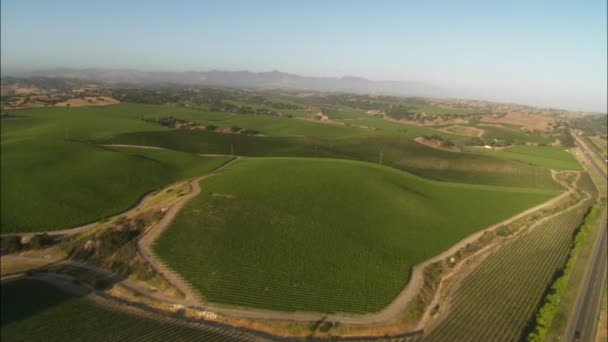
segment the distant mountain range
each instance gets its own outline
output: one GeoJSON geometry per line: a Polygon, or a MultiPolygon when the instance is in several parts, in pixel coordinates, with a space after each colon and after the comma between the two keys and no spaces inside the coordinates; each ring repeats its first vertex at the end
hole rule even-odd
{"type": "Polygon", "coordinates": [[[339,78],[327,77],[306,77],[277,71],[256,73],[247,71],[219,71],[215,70],[206,72],[196,71],[172,72],[151,72],[132,70],[91,69],[55,69],[32,72],[20,76],[57,78],[70,79],[76,79],[99,83],[114,85],[119,84],[146,85],[154,85],[167,84],[197,86],[210,86],[257,89],[291,89],[378,94],[428,96],[440,96],[441,88],[420,82],[374,81],[362,78],[349,76],[339,78]]]}

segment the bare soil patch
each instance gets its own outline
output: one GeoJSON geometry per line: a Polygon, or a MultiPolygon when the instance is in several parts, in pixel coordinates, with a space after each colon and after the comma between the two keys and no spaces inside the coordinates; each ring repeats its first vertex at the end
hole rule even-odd
{"type": "Polygon", "coordinates": [[[421,144],[434,148],[453,152],[459,152],[462,150],[457,146],[444,146],[442,145],[442,141],[435,139],[423,137],[417,137],[413,140],[421,144]]]}
{"type": "Polygon", "coordinates": [[[428,126],[447,125],[445,124],[452,125],[457,125],[468,124],[469,120],[465,117],[459,118],[451,118],[447,119],[443,117],[439,116],[430,116],[423,119],[417,120],[413,120],[401,119],[396,121],[412,125],[421,126],[428,126]]]}
{"type": "Polygon", "coordinates": [[[101,96],[99,97],[92,97],[76,98],[61,102],[56,103],[55,106],[64,107],[68,106],[71,107],[97,106],[111,105],[120,103],[119,101],[113,98],[105,96],[101,96]]]}
{"type": "Polygon", "coordinates": [[[453,125],[454,126],[449,126],[442,129],[440,130],[450,133],[473,137],[482,137],[485,132],[481,129],[469,126],[453,125]]]}
{"type": "Polygon", "coordinates": [[[501,117],[491,116],[484,116],[480,121],[488,123],[505,124],[512,124],[521,126],[527,130],[531,130],[546,131],[550,129],[549,123],[555,122],[552,118],[545,116],[530,114],[523,112],[511,112],[501,117]]]}

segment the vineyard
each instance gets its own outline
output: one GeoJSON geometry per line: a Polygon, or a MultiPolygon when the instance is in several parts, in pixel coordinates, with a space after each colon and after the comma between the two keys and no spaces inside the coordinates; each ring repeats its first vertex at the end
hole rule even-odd
{"type": "Polygon", "coordinates": [[[108,143],[160,146],[171,149],[194,153],[210,153],[229,154],[233,149],[236,154],[244,156],[316,157],[350,159],[378,163],[381,155],[383,164],[428,178],[442,181],[463,183],[531,188],[558,189],[558,185],[554,182],[548,169],[522,162],[468,152],[460,153],[439,150],[413,142],[409,133],[400,133],[395,136],[381,135],[343,139],[322,139],[286,137],[256,137],[200,131],[165,131],[161,132],[137,132],[117,135],[101,142],[108,143]]]}
{"type": "MultiPolygon", "coordinates": [[[[530,323],[543,299],[545,291],[559,273],[568,255],[572,243],[573,235],[584,219],[592,200],[586,199],[578,205],[551,217],[530,232],[525,233],[489,256],[454,290],[449,301],[441,315],[446,315],[425,339],[429,341],[514,341],[527,336],[530,323]]],[[[579,187],[590,191],[593,185],[586,175],[581,180],[579,187]]]]}
{"type": "Polygon", "coordinates": [[[1,289],[2,309],[0,334],[3,341],[16,341],[20,340],[37,341],[67,341],[76,339],[86,341],[251,341],[256,340],[249,335],[217,326],[188,322],[113,303],[109,300],[96,296],[92,296],[82,299],[69,295],[44,282],[22,279],[3,284],[1,289]]]}
{"type": "Polygon", "coordinates": [[[155,252],[172,268],[177,271],[210,301],[214,302],[282,310],[299,310],[329,312],[370,312],[380,310],[393,300],[406,284],[410,267],[439,253],[466,236],[553,197],[556,192],[467,185],[430,181],[394,169],[366,163],[327,159],[279,158],[243,158],[218,174],[203,181],[201,185],[203,192],[186,205],[156,243],[155,252]]]}
{"type": "Polygon", "coordinates": [[[582,170],[581,166],[576,160],[571,153],[562,147],[538,146],[529,146],[521,145],[507,148],[503,150],[492,150],[477,148],[475,151],[482,154],[491,155],[500,158],[519,161],[533,165],[541,166],[557,170],[582,170]]]}
{"type": "Polygon", "coordinates": [[[1,188],[1,229],[3,233],[14,232],[41,231],[72,227],[104,218],[125,210],[131,206],[146,193],[163,187],[175,181],[182,180],[205,173],[226,161],[228,157],[202,157],[181,152],[124,148],[109,149],[83,143],[52,140],[26,140],[13,144],[3,142],[1,158],[2,169],[1,188]]]}

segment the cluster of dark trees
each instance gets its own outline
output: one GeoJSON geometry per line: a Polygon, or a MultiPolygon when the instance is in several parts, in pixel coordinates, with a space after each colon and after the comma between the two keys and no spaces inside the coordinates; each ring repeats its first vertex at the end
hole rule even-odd
{"type": "Polygon", "coordinates": [[[263,96],[251,94],[243,91],[224,89],[206,88],[188,89],[173,87],[159,89],[145,88],[134,88],[114,89],[112,95],[115,98],[123,102],[155,104],[178,103],[185,105],[202,105],[208,107],[210,111],[225,112],[244,115],[269,115],[278,116],[282,114],[276,110],[295,109],[302,108],[298,106],[280,102],[274,102],[263,96]],[[234,101],[266,106],[263,108],[256,108],[246,105],[237,105],[227,101],[234,101]]]}
{"type": "Polygon", "coordinates": [[[560,142],[561,145],[565,147],[574,147],[576,146],[574,138],[570,132],[571,131],[567,128],[563,128],[565,129],[562,129],[557,137],[560,142]]]}
{"type": "Polygon", "coordinates": [[[225,112],[242,115],[264,115],[279,116],[282,115],[278,112],[270,109],[264,108],[255,108],[245,105],[239,106],[228,103],[222,103],[218,105],[212,105],[208,108],[212,111],[225,112]]]}
{"type": "Polygon", "coordinates": [[[508,138],[501,139],[489,138],[477,137],[473,137],[466,142],[466,145],[471,146],[487,146],[485,145],[496,147],[503,147],[515,145],[520,145],[525,142],[515,140],[508,138]]]}
{"type": "Polygon", "coordinates": [[[274,102],[263,96],[257,95],[252,95],[245,98],[245,102],[257,105],[262,105],[273,108],[277,109],[288,110],[294,110],[301,109],[301,107],[296,105],[280,102],[274,102]]]}
{"type": "Polygon", "coordinates": [[[238,133],[248,135],[256,135],[261,134],[261,132],[256,130],[248,129],[244,129],[240,127],[236,126],[232,126],[231,128],[230,126],[230,131],[234,133],[238,133]]]}
{"type": "Polygon", "coordinates": [[[423,135],[422,137],[428,140],[435,140],[440,142],[440,146],[443,147],[451,147],[455,146],[455,143],[450,140],[438,135],[423,135]]]}
{"type": "MultiPolygon", "coordinates": [[[[165,127],[172,128],[198,128],[203,129],[210,131],[216,131],[222,128],[212,124],[203,127],[203,126],[197,123],[190,121],[188,121],[171,116],[157,119],[152,119],[144,118],[143,121],[157,123],[165,127]]],[[[257,135],[262,133],[256,130],[242,128],[238,126],[230,126],[230,132],[235,133],[249,135],[257,135]]]]}
{"type": "Polygon", "coordinates": [[[0,242],[2,254],[9,254],[18,252],[29,249],[38,249],[49,246],[54,243],[54,239],[46,233],[36,234],[26,243],[22,243],[21,237],[17,235],[6,236],[1,238],[0,242]]]}
{"type": "Polygon", "coordinates": [[[576,147],[574,138],[570,132],[570,124],[565,121],[560,120],[551,125],[552,129],[553,136],[559,140],[561,145],[565,147],[576,147]]]}
{"type": "Polygon", "coordinates": [[[582,130],[585,134],[590,136],[601,135],[605,135],[608,130],[608,116],[605,114],[597,114],[595,115],[586,115],[572,120],[572,126],[577,129],[582,130]]]}
{"type": "Polygon", "coordinates": [[[410,120],[415,120],[417,121],[423,119],[423,115],[410,111],[408,107],[400,105],[396,105],[389,108],[385,110],[385,114],[390,117],[399,120],[403,119],[410,120]]]}
{"type": "Polygon", "coordinates": [[[201,126],[193,122],[184,120],[171,116],[169,117],[165,117],[157,119],[143,119],[144,121],[157,123],[165,127],[172,128],[176,128],[180,127],[184,128],[189,127],[194,127],[201,126]]]}

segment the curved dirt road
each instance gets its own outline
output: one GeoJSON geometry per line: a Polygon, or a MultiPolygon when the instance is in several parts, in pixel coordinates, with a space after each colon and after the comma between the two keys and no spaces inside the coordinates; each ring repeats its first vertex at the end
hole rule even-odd
{"type": "MultiPolygon", "coordinates": [[[[46,231],[34,232],[12,233],[5,233],[0,235],[0,237],[13,236],[30,237],[39,234],[47,234],[50,236],[60,236],[62,238],[82,232],[88,229],[92,228],[101,223],[101,220],[70,228],[66,228],[58,230],[46,231]]],[[[137,210],[155,191],[149,191],[138,199],[135,203],[125,210],[111,216],[105,219],[110,220],[117,218],[126,214],[131,211],[137,210]]]]}
{"type": "MultiPolygon", "coordinates": [[[[161,220],[149,228],[140,236],[135,245],[140,256],[147,262],[163,277],[186,296],[180,300],[166,297],[158,293],[145,290],[126,279],[120,282],[127,286],[161,301],[180,304],[212,311],[223,315],[243,318],[287,320],[307,322],[323,319],[327,321],[337,321],[348,324],[368,324],[381,323],[389,321],[401,313],[407,305],[417,294],[424,283],[423,270],[428,265],[446,258],[467,244],[474,241],[487,231],[509,223],[533,212],[552,205],[572,193],[571,189],[541,204],[531,208],[503,221],[488,227],[463,239],[444,252],[413,267],[408,283],[394,300],[386,307],[378,312],[361,315],[337,314],[327,314],[315,312],[287,312],[220,305],[205,303],[197,292],[178,274],[157,259],[151,249],[153,243],[168,226],[186,202],[200,193],[200,181],[215,174],[241,158],[237,157],[206,174],[189,181],[190,192],[169,204],[169,208],[161,220]]],[[[128,145],[120,145],[101,145],[111,147],[123,147],[164,150],[164,148],[152,146],[128,145]]],[[[73,234],[91,227],[98,223],[93,223],[85,226],[62,230],[63,234],[69,233],[73,234]]],[[[136,209],[145,198],[142,198],[131,210],[136,209]]]]}
{"type": "MultiPolygon", "coordinates": [[[[179,301],[181,300],[168,297],[157,291],[147,289],[132,281],[106,269],[89,264],[85,262],[73,260],[47,258],[41,257],[34,257],[15,255],[6,255],[1,257],[3,263],[4,262],[9,263],[13,261],[18,262],[23,262],[38,263],[42,266],[57,265],[64,265],[71,266],[87,270],[103,276],[111,283],[119,283],[133,291],[141,293],[149,297],[162,302],[171,303],[186,304],[179,301]]],[[[15,275],[10,275],[8,277],[12,277],[15,275]]],[[[2,276],[2,279],[7,278],[2,276]]]]}
{"type": "Polygon", "coordinates": [[[137,240],[135,245],[137,250],[141,257],[163,277],[185,295],[184,301],[191,306],[198,306],[202,305],[202,301],[199,296],[182,277],[168,267],[155,256],[152,250],[152,246],[155,241],[169,225],[185,203],[196,196],[201,192],[200,181],[215,174],[241,158],[235,157],[207,174],[196,178],[189,182],[190,190],[188,194],[181,197],[170,206],[161,220],[147,229],[137,240]]]}
{"type": "MultiPolygon", "coordinates": [[[[0,237],[13,236],[31,237],[37,234],[47,234],[51,236],[60,236],[62,238],[82,232],[88,229],[92,228],[101,223],[101,219],[93,222],[70,228],[66,228],[57,230],[33,232],[11,233],[6,233],[0,234],[0,237]]],[[[111,216],[105,219],[114,219],[124,215],[131,211],[137,210],[149,197],[156,192],[152,190],[141,196],[135,203],[125,210],[111,216]]],[[[134,145],[112,144],[98,146],[113,147],[121,147],[159,150],[168,150],[164,148],[154,146],[134,145]]],[[[218,156],[235,157],[235,156],[223,154],[196,154],[203,157],[208,156],[218,156]]]]}
{"type": "Polygon", "coordinates": [[[169,209],[163,219],[147,230],[137,243],[137,247],[142,257],[147,261],[169,282],[186,295],[185,301],[189,306],[198,307],[224,315],[229,316],[256,319],[270,319],[300,321],[304,322],[317,321],[323,318],[328,321],[337,321],[348,324],[370,324],[387,322],[403,312],[408,303],[417,295],[424,283],[423,270],[430,264],[445,259],[463,247],[479,238],[483,233],[509,223],[531,213],[554,204],[571,194],[572,188],[541,204],[526,210],[514,216],[486,228],[463,239],[444,252],[434,257],[414,266],[409,281],[402,291],[389,305],[379,312],[360,315],[352,315],[340,313],[334,314],[327,314],[315,312],[289,312],[220,305],[204,302],[194,289],[179,275],[157,259],[151,250],[151,246],[155,240],[168,226],[181,208],[187,201],[200,193],[199,181],[209,177],[238,159],[236,158],[208,174],[195,179],[190,183],[192,191],[169,209]]]}

